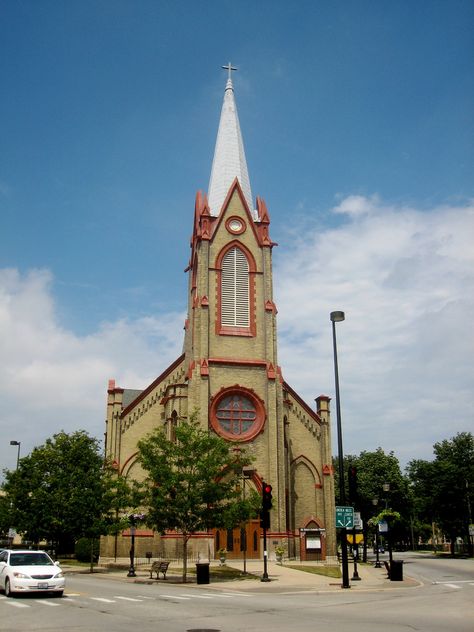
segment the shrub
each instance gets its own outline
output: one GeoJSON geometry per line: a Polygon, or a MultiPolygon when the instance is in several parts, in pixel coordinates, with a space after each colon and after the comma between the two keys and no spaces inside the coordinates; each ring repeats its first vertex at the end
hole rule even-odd
{"type": "Polygon", "coordinates": [[[99,558],[100,542],[98,539],[81,538],[75,542],[75,551],[76,559],[81,562],[90,562],[91,558],[91,547],[92,545],[93,562],[97,563],[99,558]]]}

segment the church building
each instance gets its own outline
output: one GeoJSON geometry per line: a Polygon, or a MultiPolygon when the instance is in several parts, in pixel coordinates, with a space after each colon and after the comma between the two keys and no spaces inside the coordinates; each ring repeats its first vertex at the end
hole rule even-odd
{"type": "MultiPolygon", "coordinates": [[[[273,506],[267,539],[270,560],[277,545],[283,545],[288,556],[305,560],[324,560],[336,555],[335,512],[329,405],[329,396],[319,395],[314,408],[307,404],[285,380],[277,356],[277,306],[273,297],[272,252],[275,245],[270,236],[270,217],[264,199],[252,195],[231,75],[232,67],[229,62],[227,79],[207,195],[199,191],[196,196],[187,272],[189,279],[183,353],[142,391],[124,388],[109,380],[108,390],[105,451],[122,475],[142,481],[145,475],[137,461],[137,442],[157,427],[163,427],[172,440],[176,425],[196,411],[201,424],[224,438],[236,448],[244,447],[255,459],[243,483],[261,492],[263,480],[273,487],[273,506]]],[[[263,556],[262,533],[258,519],[240,529],[195,534],[188,546],[193,556],[217,558],[218,548],[227,548],[227,558],[259,558],[263,556]]],[[[145,557],[145,553],[172,558],[180,557],[180,537],[173,533],[162,535],[137,527],[135,545],[137,557],[145,557]]],[[[120,537],[106,536],[101,542],[101,560],[129,556],[130,532],[124,531],[120,537]]]]}

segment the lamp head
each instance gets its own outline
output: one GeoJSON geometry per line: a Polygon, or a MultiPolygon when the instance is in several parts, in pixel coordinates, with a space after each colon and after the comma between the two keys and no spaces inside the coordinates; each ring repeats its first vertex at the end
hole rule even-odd
{"type": "Polygon", "coordinates": [[[11,440],[10,442],[10,446],[11,445],[19,446],[20,444],[20,442],[19,441],[11,440]]]}
{"type": "Polygon", "coordinates": [[[333,322],[341,322],[345,320],[345,313],[342,311],[334,311],[330,313],[330,320],[333,322]]]}

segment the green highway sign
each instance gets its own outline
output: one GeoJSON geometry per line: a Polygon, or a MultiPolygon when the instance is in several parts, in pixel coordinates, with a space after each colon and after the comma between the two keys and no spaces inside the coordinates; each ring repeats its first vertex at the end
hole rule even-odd
{"type": "Polygon", "coordinates": [[[336,528],[341,528],[352,529],[354,526],[354,511],[353,507],[349,506],[336,506],[336,528]]]}

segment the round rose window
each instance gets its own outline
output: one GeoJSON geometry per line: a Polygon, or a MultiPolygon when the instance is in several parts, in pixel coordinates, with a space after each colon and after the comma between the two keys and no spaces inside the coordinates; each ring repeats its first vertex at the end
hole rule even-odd
{"type": "Polygon", "coordinates": [[[265,417],[263,403],[252,393],[241,390],[227,389],[214,399],[211,408],[211,425],[218,434],[228,439],[236,441],[244,441],[249,440],[256,436],[262,429],[265,417]]]}

